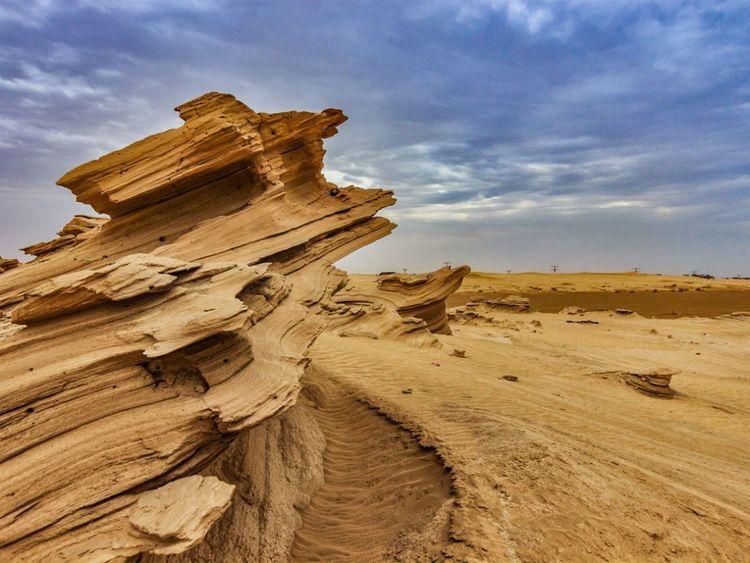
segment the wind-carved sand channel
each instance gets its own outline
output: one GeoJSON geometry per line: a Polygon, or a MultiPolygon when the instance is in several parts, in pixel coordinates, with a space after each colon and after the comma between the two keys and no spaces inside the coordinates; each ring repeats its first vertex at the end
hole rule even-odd
{"type": "Polygon", "coordinates": [[[306,374],[306,394],[314,418],[322,429],[326,442],[324,457],[324,484],[302,514],[302,527],[297,531],[291,557],[296,561],[365,561],[426,559],[439,555],[441,549],[448,541],[448,520],[452,502],[450,476],[433,450],[421,447],[412,435],[374,409],[362,403],[323,372],[314,368],[306,374]]]}

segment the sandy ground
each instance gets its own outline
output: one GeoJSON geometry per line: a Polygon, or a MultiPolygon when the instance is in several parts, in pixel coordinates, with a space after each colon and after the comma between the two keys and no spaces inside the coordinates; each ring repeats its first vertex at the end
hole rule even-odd
{"type": "MultiPolygon", "coordinates": [[[[441,336],[442,349],[420,349],[399,341],[322,334],[312,350],[312,383],[346,390],[347,395],[385,415],[431,451],[405,447],[397,431],[354,404],[333,403],[318,413],[323,431],[339,445],[344,434],[351,443],[346,453],[332,446],[325,470],[340,477],[324,487],[305,512],[294,552],[300,558],[324,560],[356,530],[353,554],[366,545],[371,559],[396,557],[399,537],[394,531],[400,521],[423,522],[431,509],[438,527],[445,490],[438,465],[449,469],[455,503],[450,512],[449,543],[432,540],[445,558],[492,561],[747,561],[750,543],[750,317],[656,319],[598,311],[574,315],[531,312],[527,314],[497,313],[487,322],[474,326],[453,324],[454,336],[441,336]],[[620,375],[627,372],[647,373],[657,369],[672,369],[673,398],[655,398],[628,386],[620,375]],[[372,461],[364,463],[362,473],[343,472],[349,463],[369,455],[381,456],[381,471],[371,471],[372,461]],[[411,463],[419,469],[398,473],[393,467],[411,463]],[[454,347],[466,350],[465,359],[449,355],[454,347]],[[403,491],[406,501],[393,496],[394,483],[403,491]],[[325,507],[326,528],[321,528],[321,507],[325,507]],[[386,523],[373,528],[372,520],[386,523]]],[[[627,275],[597,276],[584,274],[555,278],[554,287],[564,279],[581,279],[570,291],[589,291],[595,288],[654,290],[653,284],[691,283],[693,279],[627,275]]],[[[691,292],[698,301],[715,292],[740,291],[749,284],[719,280],[720,289],[691,292]]],[[[502,290],[521,291],[520,276],[502,290]]],[[[535,279],[531,285],[552,288],[535,279]]]]}
{"type": "MultiPolygon", "coordinates": [[[[622,308],[635,311],[643,316],[661,318],[671,318],[697,316],[710,317],[728,314],[738,311],[750,311],[750,291],[746,290],[664,291],[642,290],[604,292],[600,291],[547,291],[514,293],[529,299],[531,311],[555,313],[572,306],[579,307],[594,311],[599,310],[607,311],[622,308]]],[[[488,291],[486,292],[462,291],[454,294],[448,298],[448,306],[453,307],[477,300],[508,297],[512,293],[488,291]]]]}

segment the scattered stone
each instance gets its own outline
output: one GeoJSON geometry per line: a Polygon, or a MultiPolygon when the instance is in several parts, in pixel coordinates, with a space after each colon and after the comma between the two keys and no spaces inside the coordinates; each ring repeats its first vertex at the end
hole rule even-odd
{"type": "Polygon", "coordinates": [[[519,380],[518,376],[512,375],[503,375],[502,378],[503,379],[507,381],[516,382],[519,380]]]}
{"type": "Polygon", "coordinates": [[[585,309],[577,306],[568,306],[561,310],[560,313],[562,314],[575,315],[579,315],[585,313],[586,311],[585,309]]]}
{"type": "Polygon", "coordinates": [[[615,313],[621,315],[629,315],[633,314],[634,311],[627,309],[621,308],[617,308],[616,310],[615,308],[615,313]]]}
{"type": "Polygon", "coordinates": [[[402,393],[405,394],[412,394],[413,390],[410,388],[405,388],[407,389],[402,389],[402,393]]]}
{"type": "Polygon", "coordinates": [[[596,325],[601,324],[597,321],[587,319],[585,320],[566,320],[566,323],[573,324],[587,324],[596,325]]]}
{"type": "Polygon", "coordinates": [[[464,349],[456,348],[451,352],[451,356],[462,358],[466,358],[466,352],[464,349]]]}

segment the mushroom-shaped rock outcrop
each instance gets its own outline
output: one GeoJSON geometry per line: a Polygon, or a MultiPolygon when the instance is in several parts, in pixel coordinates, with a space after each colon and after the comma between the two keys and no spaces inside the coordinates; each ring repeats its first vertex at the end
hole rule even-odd
{"type": "Polygon", "coordinates": [[[346,118],[341,111],[257,113],[228,94],[210,93],[178,107],[185,125],[147,138],[70,171],[58,181],[108,219],[77,217],[59,233],[68,243],[53,243],[38,259],[3,272],[0,278],[0,497],[0,560],[114,559],[143,553],[170,554],[196,544],[229,503],[232,487],[213,478],[193,476],[225,450],[240,433],[286,410],[297,399],[308,348],[328,321],[332,293],[342,286],[342,276],[330,264],[356,249],[390,233],[394,225],[374,214],[395,202],[389,190],[333,187],[322,175],[323,142],[346,118]]]}
{"type": "Polygon", "coordinates": [[[446,298],[459,289],[464,277],[471,271],[467,265],[456,268],[445,267],[429,273],[419,274],[402,274],[392,273],[378,275],[377,285],[374,291],[350,285],[333,297],[339,303],[355,304],[378,303],[394,308],[404,319],[415,318],[424,321],[431,332],[439,334],[451,334],[446,308],[446,298]]]}

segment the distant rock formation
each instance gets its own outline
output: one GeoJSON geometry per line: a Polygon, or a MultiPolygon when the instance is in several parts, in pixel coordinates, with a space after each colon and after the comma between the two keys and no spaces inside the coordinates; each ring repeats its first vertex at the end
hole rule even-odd
{"type": "Polygon", "coordinates": [[[596,375],[606,379],[613,378],[618,379],[633,388],[642,393],[653,397],[664,398],[671,398],[675,395],[675,391],[670,387],[671,379],[679,371],[666,368],[656,368],[654,369],[645,369],[621,371],[613,371],[597,372],[591,375],[596,375]]]}
{"type": "Polygon", "coordinates": [[[530,306],[528,298],[512,295],[505,298],[495,298],[472,301],[462,306],[451,308],[447,312],[450,321],[460,324],[476,325],[487,324],[496,324],[497,320],[493,316],[494,313],[526,313],[530,311],[530,306]]]}
{"type": "Polygon", "coordinates": [[[60,231],[60,238],[25,249],[40,258],[16,268],[16,261],[0,261],[0,480],[0,560],[111,560],[145,553],[173,555],[199,542],[232,501],[231,471],[210,465],[239,435],[248,448],[270,436],[270,427],[250,438],[243,432],[287,410],[297,399],[308,348],[339,305],[330,300],[343,281],[331,264],[356,249],[389,234],[394,224],[374,214],[395,202],[390,190],[335,187],[322,176],[323,143],[346,118],[341,111],[257,113],[227,94],[209,93],[176,108],[185,125],[147,138],[70,171],[57,182],[107,218],[77,216],[60,231]],[[194,475],[214,469],[218,477],[194,475]]]}
{"type": "Polygon", "coordinates": [[[426,328],[437,334],[451,334],[446,308],[446,299],[460,287],[463,279],[471,270],[467,265],[456,268],[444,267],[433,272],[421,274],[404,274],[388,273],[379,275],[377,279],[377,287],[375,291],[367,291],[354,287],[347,287],[334,296],[335,302],[351,304],[379,303],[394,308],[405,319],[415,318],[424,321],[426,328]]]}

